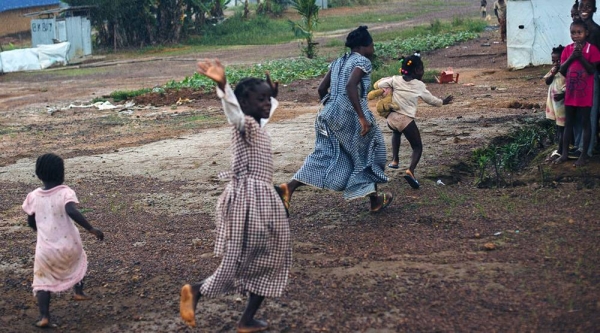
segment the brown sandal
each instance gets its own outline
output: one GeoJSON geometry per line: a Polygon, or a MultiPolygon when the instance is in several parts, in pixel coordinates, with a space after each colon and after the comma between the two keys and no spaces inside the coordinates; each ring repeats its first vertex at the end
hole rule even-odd
{"type": "Polygon", "coordinates": [[[376,209],[370,209],[371,214],[372,213],[376,213],[381,211],[390,205],[393,200],[393,195],[389,192],[383,192],[379,194],[378,197],[382,197],[383,199],[382,203],[380,207],[376,209]]]}

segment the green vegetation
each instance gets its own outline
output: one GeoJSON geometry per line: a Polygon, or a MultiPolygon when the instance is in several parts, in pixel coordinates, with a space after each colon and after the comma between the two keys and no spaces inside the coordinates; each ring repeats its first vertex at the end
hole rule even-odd
{"type": "Polygon", "coordinates": [[[203,45],[266,45],[287,42],[291,41],[295,39],[294,34],[289,27],[289,23],[285,20],[272,19],[267,16],[260,15],[247,19],[243,19],[241,13],[236,13],[234,17],[229,18],[220,24],[206,28],[202,36],[193,36],[189,38],[188,43],[194,45],[200,44],[203,45]]]}
{"type": "Polygon", "coordinates": [[[302,18],[300,22],[289,21],[292,29],[296,37],[299,37],[304,39],[306,43],[302,48],[302,52],[307,58],[311,59],[315,57],[317,52],[315,46],[319,43],[314,42],[314,32],[316,29],[319,21],[318,17],[319,9],[314,0],[292,0],[292,6],[301,17],[302,18]]]}
{"type": "Polygon", "coordinates": [[[127,100],[137,96],[145,94],[151,92],[151,89],[147,88],[131,91],[115,91],[110,94],[110,97],[116,102],[127,100]]]}
{"type": "Polygon", "coordinates": [[[486,147],[477,149],[473,151],[472,162],[477,172],[478,181],[478,185],[482,187],[494,185],[498,186],[507,184],[506,177],[510,172],[519,170],[527,160],[527,156],[532,157],[543,148],[543,142],[552,141],[554,134],[554,126],[552,122],[545,120],[539,121],[535,120],[513,131],[506,137],[500,137],[486,147]]]}
{"type": "MultiPolygon", "coordinates": [[[[263,77],[268,69],[273,80],[276,80],[283,84],[286,84],[298,80],[308,79],[324,75],[327,71],[328,60],[321,58],[309,59],[305,58],[300,58],[291,60],[280,60],[270,61],[249,66],[231,66],[226,68],[226,75],[229,83],[234,84],[243,78],[248,77],[263,77]]],[[[196,73],[192,76],[188,77],[181,81],[171,81],[166,84],[165,88],[177,89],[182,88],[189,88],[205,90],[210,90],[214,85],[213,81],[196,73]]]]}

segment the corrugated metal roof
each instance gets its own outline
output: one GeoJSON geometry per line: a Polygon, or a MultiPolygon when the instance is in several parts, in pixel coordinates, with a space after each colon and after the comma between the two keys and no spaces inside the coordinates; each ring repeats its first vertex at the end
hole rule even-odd
{"type": "Polygon", "coordinates": [[[29,8],[34,7],[54,5],[58,5],[60,1],[58,0],[0,0],[0,12],[18,9],[29,8]]]}

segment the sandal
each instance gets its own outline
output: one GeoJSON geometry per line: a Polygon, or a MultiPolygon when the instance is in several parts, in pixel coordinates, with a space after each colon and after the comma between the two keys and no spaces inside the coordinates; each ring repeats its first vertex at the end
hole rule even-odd
{"type": "Polygon", "coordinates": [[[288,192],[287,189],[287,185],[285,184],[278,185],[276,185],[274,186],[276,191],[278,194],[282,202],[286,212],[286,215],[289,219],[289,210],[290,204],[289,200],[285,198],[285,193],[288,192]],[[286,190],[283,189],[284,185],[286,189],[286,190]]]}
{"type": "Polygon", "coordinates": [[[399,165],[398,164],[394,164],[390,163],[389,165],[388,163],[388,168],[393,169],[399,169],[399,165]]]}
{"type": "Polygon", "coordinates": [[[561,157],[561,153],[560,155],[557,150],[554,150],[545,160],[545,162],[550,163],[554,162],[556,160],[561,157]]]}
{"type": "Polygon", "coordinates": [[[404,177],[410,186],[414,189],[418,189],[420,186],[419,182],[416,179],[413,174],[410,170],[406,170],[405,173],[406,173],[404,177]]]}
{"type": "Polygon", "coordinates": [[[372,213],[376,213],[379,212],[389,206],[393,200],[393,195],[389,192],[383,192],[379,194],[378,197],[382,197],[383,199],[382,203],[380,207],[376,209],[370,209],[371,214],[372,213]]]}

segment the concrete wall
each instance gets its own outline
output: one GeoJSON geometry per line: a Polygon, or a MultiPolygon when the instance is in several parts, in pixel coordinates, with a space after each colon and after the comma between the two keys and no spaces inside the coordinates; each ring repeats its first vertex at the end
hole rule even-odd
{"type": "Polygon", "coordinates": [[[30,25],[31,17],[23,17],[24,14],[34,12],[57,8],[60,7],[57,5],[55,6],[43,6],[26,8],[22,9],[12,10],[0,13],[0,36],[5,36],[11,34],[23,32],[30,32],[31,28],[30,25]]]}

